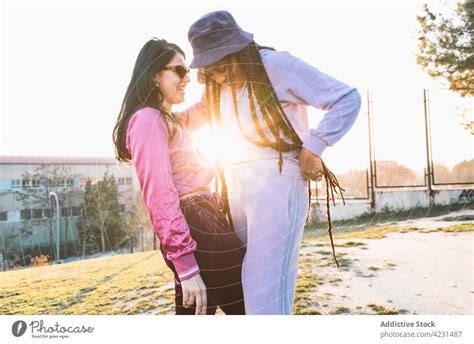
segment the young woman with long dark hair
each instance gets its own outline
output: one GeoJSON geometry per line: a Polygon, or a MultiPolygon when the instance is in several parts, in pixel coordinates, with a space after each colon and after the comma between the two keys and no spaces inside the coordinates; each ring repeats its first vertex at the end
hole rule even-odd
{"type": "Polygon", "coordinates": [[[185,114],[179,115],[173,112],[172,106],[184,102],[185,88],[190,81],[183,51],[178,46],[163,39],[152,39],[143,46],[137,58],[130,83],[125,94],[113,133],[116,157],[120,162],[133,163],[139,180],[144,200],[149,212],[155,232],[160,240],[160,248],[166,263],[175,275],[176,314],[215,314],[218,305],[226,314],[245,314],[241,281],[241,266],[246,249],[227,222],[219,195],[210,191],[209,185],[215,174],[214,166],[206,162],[193,144],[190,133],[201,124],[185,114]]]}

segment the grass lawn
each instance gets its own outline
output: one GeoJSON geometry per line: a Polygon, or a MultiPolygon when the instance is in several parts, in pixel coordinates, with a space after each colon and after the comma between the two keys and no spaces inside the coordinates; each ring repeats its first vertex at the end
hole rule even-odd
{"type": "Polygon", "coordinates": [[[174,288],[172,283],[173,277],[171,271],[167,268],[159,251],[147,252],[84,260],[65,264],[45,266],[20,270],[2,272],[0,284],[0,314],[141,314],[172,314],[174,307],[174,288]]]}
{"type": "MultiPolygon", "coordinates": [[[[53,265],[4,272],[0,272],[0,314],[22,314],[26,315],[43,314],[101,314],[105,315],[122,314],[174,314],[174,289],[172,272],[165,265],[160,250],[141,253],[129,254],[78,261],[65,264],[53,265]]],[[[294,310],[295,314],[321,314],[311,302],[311,295],[316,292],[319,285],[326,283],[337,283],[338,280],[326,280],[314,272],[334,264],[326,229],[309,225],[306,229],[302,247],[314,248],[318,258],[304,253],[300,258],[294,310]],[[318,269],[314,269],[316,259],[321,261],[318,269]]],[[[391,232],[406,232],[419,230],[415,227],[406,227],[383,224],[351,227],[335,225],[333,230],[336,248],[365,246],[355,239],[379,239],[391,232]]],[[[464,223],[445,227],[432,229],[424,232],[435,231],[451,232],[462,231],[473,231],[473,223],[464,223]]],[[[351,261],[341,253],[338,260],[343,269],[350,267],[351,261]]],[[[343,314],[348,312],[342,305],[332,314],[343,314]]],[[[387,310],[382,311],[374,305],[374,314],[383,314],[387,310]]]]}

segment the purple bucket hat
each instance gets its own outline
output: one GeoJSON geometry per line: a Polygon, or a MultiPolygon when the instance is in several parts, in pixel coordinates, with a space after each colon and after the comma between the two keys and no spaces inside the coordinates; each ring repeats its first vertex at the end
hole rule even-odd
{"type": "Polygon", "coordinates": [[[231,14],[226,11],[216,11],[205,15],[192,24],[188,32],[188,38],[193,49],[193,59],[189,68],[197,68],[209,65],[218,61],[228,55],[239,51],[253,41],[253,34],[245,31],[240,28],[231,14]]]}

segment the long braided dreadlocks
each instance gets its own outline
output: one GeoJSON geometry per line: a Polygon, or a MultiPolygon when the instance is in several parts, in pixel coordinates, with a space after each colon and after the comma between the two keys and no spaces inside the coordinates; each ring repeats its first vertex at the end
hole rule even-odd
{"type": "MultiPolygon", "coordinates": [[[[271,83],[263,64],[259,50],[264,49],[275,49],[258,45],[253,41],[243,49],[233,55],[236,61],[243,70],[247,79],[245,86],[247,88],[249,105],[254,128],[260,139],[256,139],[244,131],[241,123],[232,68],[232,55],[227,56],[227,73],[231,89],[234,111],[239,128],[242,134],[249,142],[261,147],[270,147],[279,153],[279,172],[282,173],[283,163],[282,153],[295,150],[301,151],[303,143],[286,115],[271,83]],[[264,123],[257,117],[255,98],[259,107],[264,123]],[[274,139],[269,138],[264,129],[265,124],[274,139]],[[288,142],[283,139],[282,135],[292,141],[288,142]]],[[[208,119],[212,126],[216,122],[220,125],[220,85],[213,80],[206,73],[205,77],[207,109],[210,109],[208,119]]],[[[342,192],[344,189],[340,187],[336,177],[322,162],[324,176],[326,184],[327,213],[328,221],[328,231],[332,248],[333,257],[337,266],[339,266],[336,256],[333,242],[329,200],[329,190],[331,190],[332,201],[335,206],[334,192],[338,193],[336,188],[340,189],[343,202],[345,202],[342,192]]],[[[232,226],[232,220],[228,198],[228,193],[223,166],[218,162],[219,177],[221,181],[221,191],[224,204],[224,209],[232,226]]],[[[311,193],[310,182],[308,182],[309,196],[309,207],[311,204],[311,193]]]]}

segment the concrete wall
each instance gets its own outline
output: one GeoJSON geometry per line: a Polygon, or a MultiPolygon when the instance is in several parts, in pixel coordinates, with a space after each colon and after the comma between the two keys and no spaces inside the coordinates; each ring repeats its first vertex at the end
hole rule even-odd
{"type": "MultiPolygon", "coordinates": [[[[349,219],[366,214],[370,214],[388,211],[403,211],[412,209],[418,207],[429,207],[430,203],[428,191],[423,189],[389,189],[384,190],[377,190],[375,193],[375,209],[371,209],[369,200],[346,200],[345,206],[341,200],[337,200],[335,207],[331,200],[330,205],[331,219],[336,221],[349,219]]],[[[433,205],[444,205],[470,203],[474,201],[474,186],[467,185],[465,188],[458,188],[448,187],[445,189],[438,189],[433,191],[433,205]]],[[[317,201],[313,200],[312,220],[319,222],[327,220],[326,209],[326,199],[317,201]]]]}

